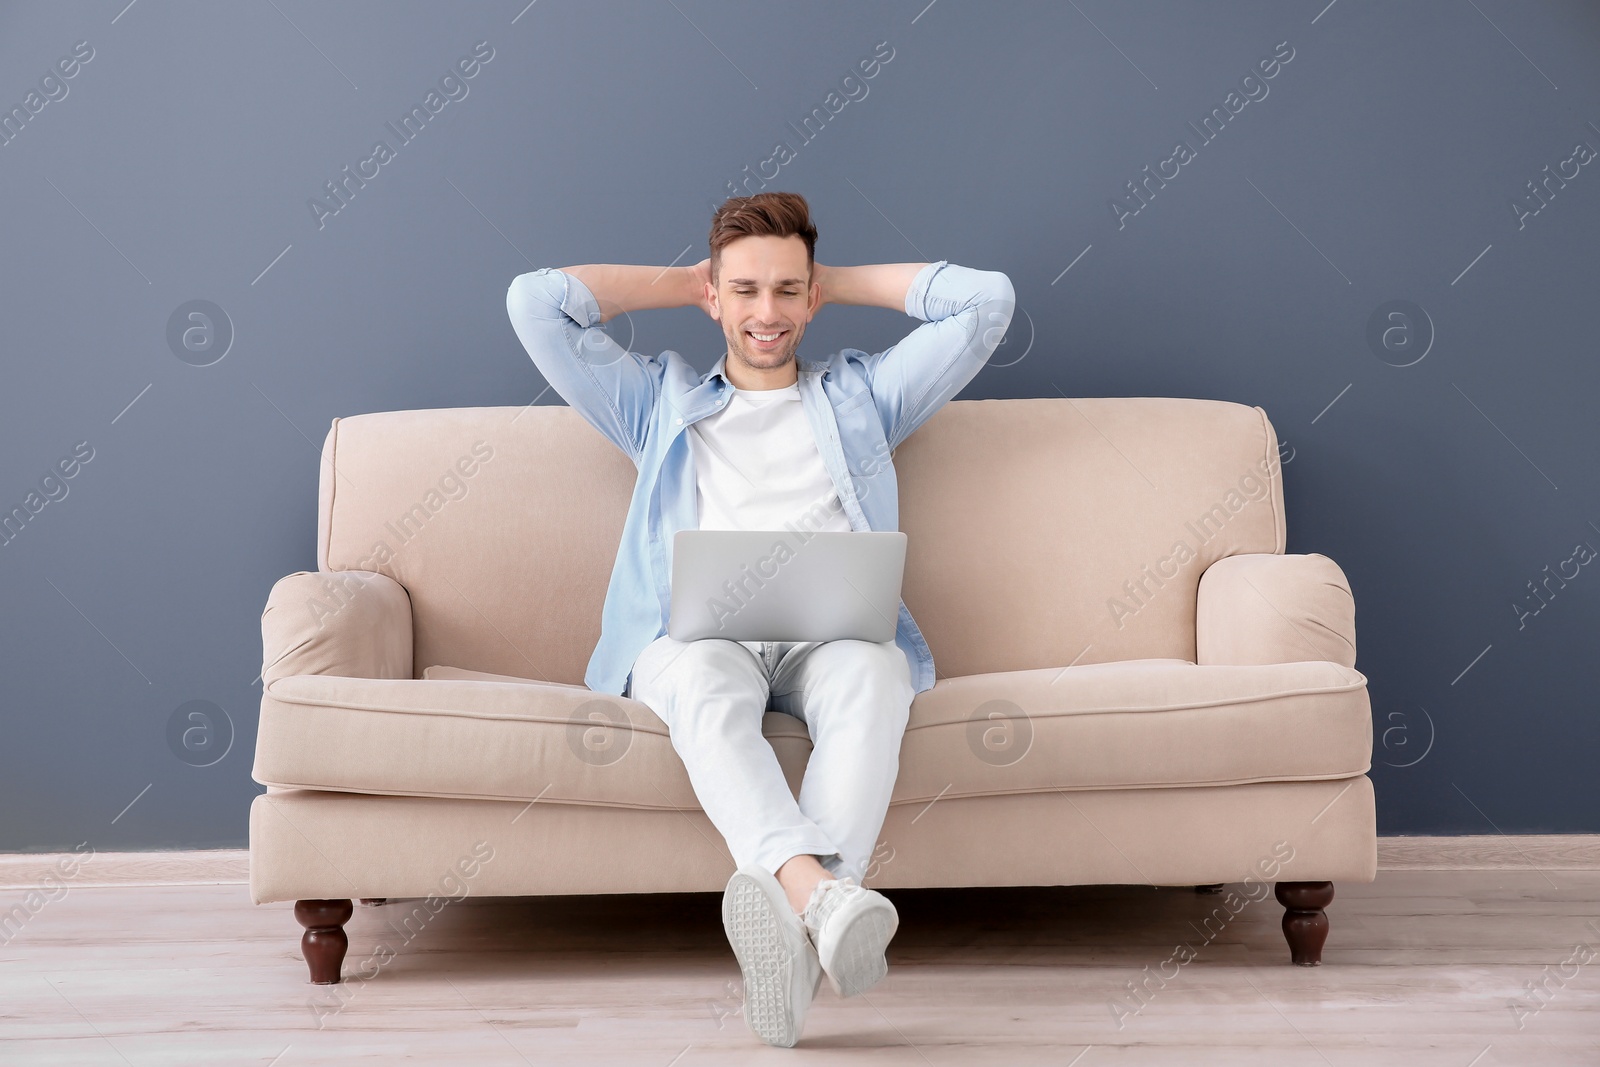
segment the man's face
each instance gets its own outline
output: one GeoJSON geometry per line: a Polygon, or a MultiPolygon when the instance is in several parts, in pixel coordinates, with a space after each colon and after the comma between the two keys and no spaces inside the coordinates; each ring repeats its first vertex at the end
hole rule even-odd
{"type": "Polygon", "coordinates": [[[728,344],[728,360],[736,360],[749,370],[768,371],[793,363],[799,342],[820,301],[820,284],[811,283],[805,244],[799,236],[747,236],[736,239],[722,249],[711,304],[712,317],[721,324],[728,344]]]}

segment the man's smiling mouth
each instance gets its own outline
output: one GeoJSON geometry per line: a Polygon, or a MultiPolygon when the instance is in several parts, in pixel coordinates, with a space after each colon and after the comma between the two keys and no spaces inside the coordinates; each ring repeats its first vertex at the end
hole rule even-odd
{"type": "Polygon", "coordinates": [[[773,332],[758,332],[746,330],[745,334],[759,346],[765,348],[775,346],[786,336],[789,331],[785,330],[773,332]]]}

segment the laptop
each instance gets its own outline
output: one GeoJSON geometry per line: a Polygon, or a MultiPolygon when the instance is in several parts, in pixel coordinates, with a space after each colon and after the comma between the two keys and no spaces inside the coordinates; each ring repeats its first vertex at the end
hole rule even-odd
{"type": "Polygon", "coordinates": [[[681,641],[717,638],[738,641],[806,642],[852,639],[882,643],[895,638],[907,539],[901,531],[812,532],[804,531],[679,530],[674,534],[668,636],[681,641]]]}

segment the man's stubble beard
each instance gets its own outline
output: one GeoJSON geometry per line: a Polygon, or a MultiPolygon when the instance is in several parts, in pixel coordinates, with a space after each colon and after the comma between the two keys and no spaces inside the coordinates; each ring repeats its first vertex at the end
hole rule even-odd
{"type": "Polygon", "coordinates": [[[797,362],[797,350],[802,330],[791,329],[782,348],[773,352],[764,352],[746,347],[743,329],[736,329],[732,331],[725,330],[725,338],[728,344],[729,357],[737,360],[747,369],[767,371],[779,368],[791,362],[797,362]]]}

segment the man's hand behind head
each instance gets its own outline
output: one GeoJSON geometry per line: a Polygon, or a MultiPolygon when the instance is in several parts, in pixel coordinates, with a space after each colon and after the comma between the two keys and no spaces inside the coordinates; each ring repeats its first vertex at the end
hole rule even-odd
{"type": "Polygon", "coordinates": [[[695,282],[695,289],[697,297],[696,305],[710,317],[717,318],[710,306],[709,294],[713,287],[709,257],[687,268],[695,282]]]}

